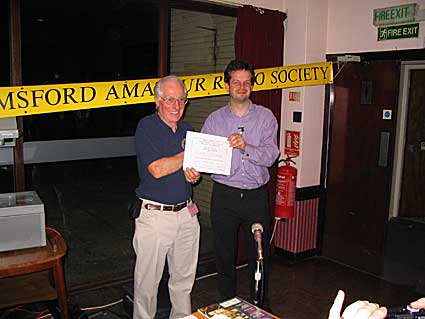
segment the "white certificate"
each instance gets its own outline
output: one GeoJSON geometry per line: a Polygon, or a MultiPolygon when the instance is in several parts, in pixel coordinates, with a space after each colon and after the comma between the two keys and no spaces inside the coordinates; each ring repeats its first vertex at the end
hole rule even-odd
{"type": "Polygon", "coordinates": [[[232,150],[226,137],[219,136],[188,131],[186,135],[185,151],[184,154],[183,169],[189,167],[193,167],[199,172],[218,174],[225,175],[230,175],[232,155],[232,150]]]}

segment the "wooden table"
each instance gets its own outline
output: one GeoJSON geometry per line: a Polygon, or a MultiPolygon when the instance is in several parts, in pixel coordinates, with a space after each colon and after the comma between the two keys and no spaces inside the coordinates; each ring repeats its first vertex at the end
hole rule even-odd
{"type": "Polygon", "coordinates": [[[65,255],[67,247],[64,239],[54,232],[48,231],[46,240],[47,244],[45,247],[30,248],[4,252],[0,252],[0,309],[16,305],[28,303],[58,299],[58,300],[63,319],[68,319],[67,299],[62,262],[62,257],[65,255]],[[54,285],[52,285],[51,274],[53,278],[54,285]]]}

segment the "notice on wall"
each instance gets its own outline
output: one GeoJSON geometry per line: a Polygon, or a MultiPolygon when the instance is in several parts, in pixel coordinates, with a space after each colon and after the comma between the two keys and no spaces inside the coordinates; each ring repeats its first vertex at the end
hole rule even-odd
{"type": "Polygon", "coordinates": [[[284,154],[288,156],[289,157],[297,157],[299,156],[300,148],[300,133],[301,132],[297,131],[286,130],[285,133],[285,143],[284,154]]]}
{"type": "Polygon", "coordinates": [[[300,102],[301,96],[301,92],[299,91],[289,91],[288,96],[288,100],[294,102],[300,102]]]}

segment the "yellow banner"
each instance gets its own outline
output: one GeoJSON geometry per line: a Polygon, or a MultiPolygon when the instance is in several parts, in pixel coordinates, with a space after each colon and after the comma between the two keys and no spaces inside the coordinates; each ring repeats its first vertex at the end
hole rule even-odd
{"type": "MultiPolygon", "coordinates": [[[[0,118],[85,109],[116,106],[125,106],[133,104],[154,102],[154,87],[158,79],[139,80],[63,84],[13,87],[0,87],[0,118]]],[[[326,84],[333,83],[332,62],[297,65],[260,69],[256,70],[256,82],[253,90],[256,91],[326,84]]],[[[188,91],[188,98],[195,98],[228,94],[224,87],[223,73],[220,73],[179,77],[184,81],[188,91]]]]}

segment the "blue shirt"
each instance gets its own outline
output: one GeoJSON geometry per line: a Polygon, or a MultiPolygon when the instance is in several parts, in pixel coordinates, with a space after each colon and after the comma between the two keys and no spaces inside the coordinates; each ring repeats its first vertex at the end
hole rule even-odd
{"type": "Polygon", "coordinates": [[[182,121],[178,122],[176,133],[168,126],[163,122],[157,113],[141,118],[138,124],[135,135],[135,142],[140,183],[136,191],[138,197],[166,204],[172,205],[180,203],[190,199],[192,192],[192,187],[186,180],[182,169],[172,174],[156,179],[149,172],[147,168],[151,163],[161,158],[176,155],[184,150],[184,143],[187,131],[193,131],[192,127],[188,124],[182,121]]]}
{"type": "Polygon", "coordinates": [[[232,157],[231,172],[229,176],[224,175],[212,174],[211,177],[215,181],[225,185],[242,189],[255,189],[267,183],[270,177],[268,169],[275,161],[280,153],[277,144],[277,133],[278,125],[275,117],[269,109],[251,102],[247,111],[241,118],[233,113],[229,105],[224,106],[210,114],[205,122],[201,131],[204,133],[227,137],[234,133],[241,133],[246,143],[245,153],[241,150],[234,148],[232,152],[232,157]]]}

